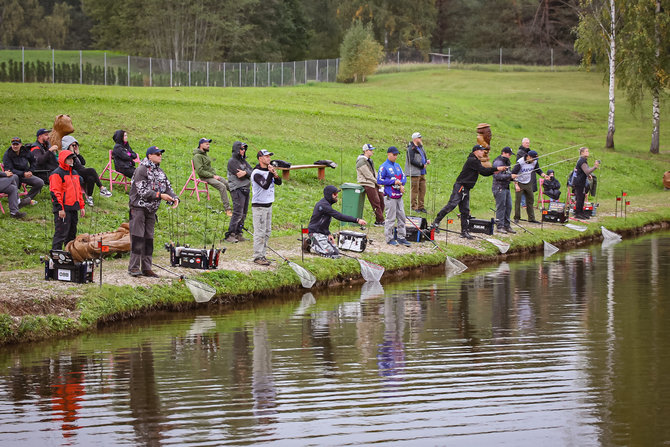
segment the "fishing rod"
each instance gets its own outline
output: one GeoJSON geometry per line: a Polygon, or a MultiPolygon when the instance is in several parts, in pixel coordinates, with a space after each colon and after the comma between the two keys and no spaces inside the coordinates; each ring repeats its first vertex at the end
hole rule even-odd
{"type": "Polygon", "coordinates": [[[548,156],[554,154],[570,149],[578,147],[580,147],[584,144],[582,143],[568,147],[552,152],[538,156],[537,158],[540,158],[548,156]]]}
{"type": "MultiPolygon", "coordinates": [[[[526,232],[531,234],[534,235],[530,230],[528,230],[512,220],[510,221],[512,222],[526,232]]],[[[488,208],[492,211],[495,212],[497,211],[492,208],[488,208]]]]}
{"type": "MultiPolygon", "coordinates": [[[[577,157],[573,157],[555,162],[544,166],[544,168],[548,168],[548,167],[556,165],[564,162],[569,161],[580,158],[580,156],[575,156],[577,157]]],[[[533,172],[543,169],[540,167],[539,167],[527,172],[533,172]]]]}

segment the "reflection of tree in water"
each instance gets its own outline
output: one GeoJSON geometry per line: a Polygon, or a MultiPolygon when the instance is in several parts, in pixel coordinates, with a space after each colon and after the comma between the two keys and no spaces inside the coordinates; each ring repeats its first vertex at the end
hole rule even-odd
{"type": "Polygon", "coordinates": [[[320,348],[312,351],[319,356],[324,367],[323,372],[324,377],[329,378],[334,378],[337,368],[337,364],[335,360],[335,355],[330,332],[330,317],[333,312],[324,312],[320,314],[320,318],[312,318],[308,320],[311,326],[309,333],[311,337],[312,346],[320,348]]]}
{"type": "Polygon", "coordinates": [[[404,297],[393,297],[385,297],[384,304],[384,319],[385,329],[383,342],[379,345],[377,358],[378,364],[379,376],[386,377],[388,381],[393,381],[400,380],[405,366],[405,353],[403,340],[404,330],[404,297]]]}
{"type": "Polygon", "coordinates": [[[118,379],[128,379],[129,408],[134,419],[130,422],[135,432],[138,444],[149,446],[157,446],[162,443],[161,424],[166,420],[161,411],[160,400],[158,395],[154,370],[154,356],[150,342],[144,342],[141,346],[117,351],[114,356],[115,373],[118,379]]]}
{"type": "Polygon", "coordinates": [[[252,392],[254,400],[254,412],[259,424],[264,425],[274,424],[276,420],[275,414],[277,413],[275,409],[277,405],[276,400],[276,391],[273,378],[271,349],[269,345],[267,325],[266,321],[261,321],[254,327],[253,334],[253,373],[252,392]]]}

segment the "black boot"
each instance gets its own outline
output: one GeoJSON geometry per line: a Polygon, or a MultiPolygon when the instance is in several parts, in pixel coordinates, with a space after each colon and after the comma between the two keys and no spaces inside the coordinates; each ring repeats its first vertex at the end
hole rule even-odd
{"type": "Polygon", "coordinates": [[[470,239],[474,239],[474,237],[467,231],[462,231],[461,233],[461,237],[463,238],[470,239]]]}

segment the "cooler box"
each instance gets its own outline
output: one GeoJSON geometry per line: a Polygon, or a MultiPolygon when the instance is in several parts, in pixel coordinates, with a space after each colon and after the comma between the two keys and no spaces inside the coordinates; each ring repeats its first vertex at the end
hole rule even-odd
{"type": "MultiPolygon", "coordinates": [[[[342,212],[343,214],[361,219],[363,216],[363,210],[365,198],[365,191],[363,186],[352,183],[345,183],[341,185],[342,195],[342,212]]],[[[350,225],[358,225],[354,223],[344,223],[350,225]]]]}

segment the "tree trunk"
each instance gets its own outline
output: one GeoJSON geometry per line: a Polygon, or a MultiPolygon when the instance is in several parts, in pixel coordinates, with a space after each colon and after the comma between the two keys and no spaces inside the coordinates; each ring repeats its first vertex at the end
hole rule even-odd
{"type": "Polygon", "coordinates": [[[610,30],[609,69],[609,103],[608,126],[608,130],[606,144],[606,148],[614,149],[615,118],[615,82],[616,60],[616,15],[615,0],[610,0],[610,30]]]}
{"type": "MultiPolygon", "coordinates": [[[[656,84],[653,89],[652,96],[652,113],[653,127],[650,152],[654,154],[659,154],[660,136],[660,101],[659,88],[660,80],[658,79],[659,75],[656,74],[656,84]]],[[[660,31],[659,20],[661,8],[661,0],[656,0],[655,21],[655,39],[656,49],[655,53],[656,63],[656,68],[659,64],[661,39],[660,38],[660,31]]],[[[658,68],[655,73],[659,73],[658,68]]]]}

